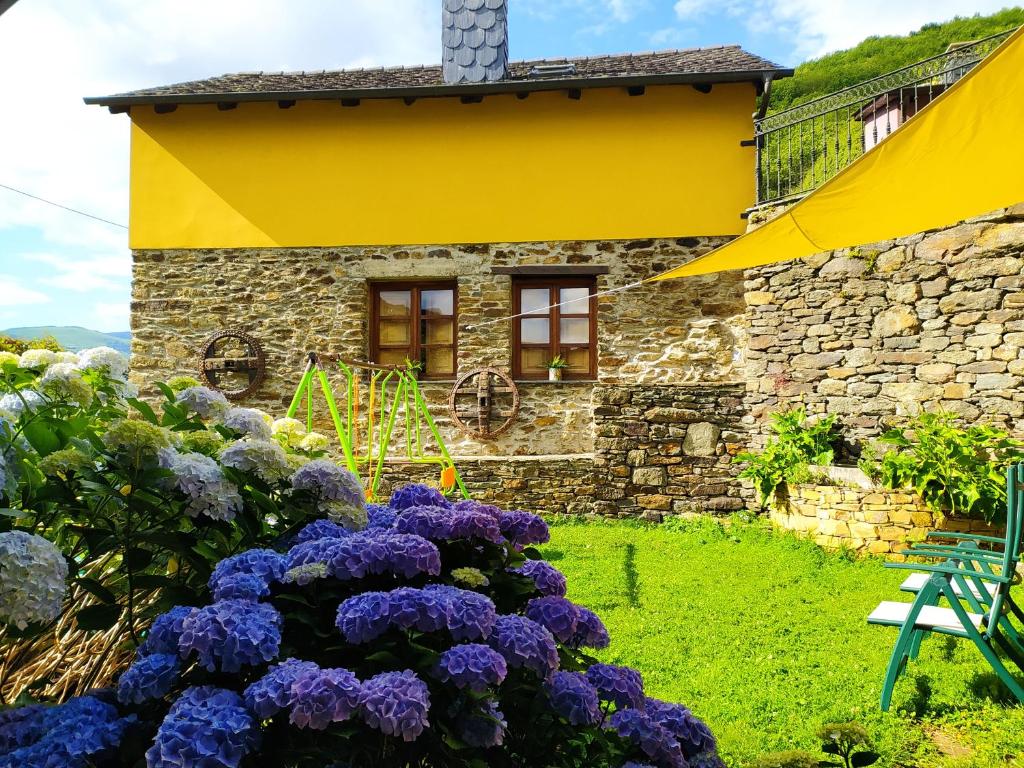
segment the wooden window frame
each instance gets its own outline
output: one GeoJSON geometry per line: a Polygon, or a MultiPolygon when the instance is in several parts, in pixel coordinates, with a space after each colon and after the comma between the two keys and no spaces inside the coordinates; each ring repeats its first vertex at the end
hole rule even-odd
{"type": "Polygon", "coordinates": [[[370,312],[369,347],[371,362],[377,362],[382,349],[410,348],[410,359],[420,361],[423,347],[452,347],[453,373],[430,377],[424,369],[419,372],[419,379],[429,381],[451,381],[457,379],[458,369],[458,330],[459,298],[457,281],[431,280],[427,281],[371,281],[369,285],[370,312]],[[380,295],[381,291],[406,291],[410,291],[410,343],[407,348],[396,345],[380,345],[380,313],[379,309],[380,295]],[[452,323],[452,344],[422,344],[421,327],[424,318],[421,306],[421,292],[430,290],[451,290],[453,295],[453,314],[433,317],[434,320],[450,319],[452,323]]]}
{"type": "Polygon", "coordinates": [[[517,317],[513,322],[512,357],[513,378],[524,381],[547,380],[547,373],[531,373],[522,371],[521,354],[523,347],[532,348],[548,347],[549,359],[559,354],[562,346],[589,349],[589,370],[585,372],[571,372],[565,368],[563,372],[563,380],[597,380],[597,303],[595,294],[597,290],[596,278],[583,276],[575,277],[541,277],[515,276],[512,282],[513,314],[518,316],[522,311],[521,291],[525,288],[545,288],[549,289],[550,305],[558,304],[558,290],[565,288],[587,288],[590,292],[588,316],[578,312],[566,312],[557,306],[549,310],[549,341],[547,345],[532,344],[522,345],[521,337],[521,318],[517,317]],[[560,339],[560,319],[589,318],[589,333],[590,343],[586,345],[562,345],[560,339]]]}

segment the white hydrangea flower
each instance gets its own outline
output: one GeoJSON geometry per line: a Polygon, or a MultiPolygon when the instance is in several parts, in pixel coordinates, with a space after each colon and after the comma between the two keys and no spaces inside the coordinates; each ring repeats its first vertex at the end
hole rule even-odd
{"type": "Polygon", "coordinates": [[[46,368],[57,361],[57,355],[53,351],[45,349],[30,349],[21,354],[19,358],[19,366],[23,368],[46,368]]]}
{"type": "Polygon", "coordinates": [[[300,442],[298,446],[300,450],[308,452],[322,452],[328,449],[330,442],[328,438],[324,435],[315,431],[307,433],[300,442]]]}
{"type": "Polygon", "coordinates": [[[79,353],[78,367],[84,370],[95,370],[104,372],[112,379],[123,382],[127,380],[129,362],[127,356],[109,347],[102,346],[84,350],[79,353]]]}
{"type": "Polygon", "coordinates": [[[20,417],[26,410],[30,413],[45,403],[45,399],[36,391],[24,389],[16,393],[9,393],[0,398],[0,414],[5,414],[13,421],[20,417]]]}
{"type": "Polygon", "coordinates": [[[215,460],[200,453],[180,453],[170,448],[160,450],[159,457],[160,466],[171,471],[175,476],[169,484],[190,498],[185,513],[194,518],[203,515],[215,520],[231,521],[243,507],[243,501],[235,486],[226,479],[220,467],[215,460]]]}
{"type": "Polygon", "coordinates": [[[20,531],[0,532],[0,619],[25,630],[29,623],[38,622],[43,623],[51,621],[59,615],[66,593],[67,563],[59,549],[46,539],[20,531]]]}
{"type": "Polygon", "coordinates": [[[68,363],[54,363],[48,366],[40,381],[40,386],[43,391],[78,404],[82,406],[89,404],[93,396],[93,391],[89,384],[82,378],[81,372],[75,365],[68,363]]]}
{"type": "Polygon", "coordinates": [[[190,411],[194,412],[202,419],[213,419],[218,420],[224,416],[231,407],[229,401],[222,393],[204,386],[194,386],[181,390],[176,397],[176,402],[184,406],[190,411]]]}
{"type": "Polygon", "coordinates": [[[294,447],[298,445],[306,434],[306,430],[304,424],[296,418],[281,418],[272,422],[272,435],[289,447],[294,447]]]}
{"type": "Polygon", "coordinates": [[[223,418],[221,423],[226,427],[256,440],[269,440],[272,436],[271,420],[268,415],[258,409],[236,407],[230,409],[223,418]]]}
{"type": "Polygon", "coordinates": [[[8,368],[19,367],[19,356],[13,353],[6,351],[0,351],[0,368],[8,368]]]}
{"type": "Polygon", "coordinates": [[[70,351],[62,351],[56,353],[56,362],[78,364],[80,359],[78,354],[70,351]]]}
{"type": "Polygon", "coordinates": [[[243,438],[232,443],[222,450],[220,457],[222,464],[245,472],[254,472],[265,481],[273,483],[284,479],[292,473],[287,455],[281,445],[274,440],[243,438]]]}

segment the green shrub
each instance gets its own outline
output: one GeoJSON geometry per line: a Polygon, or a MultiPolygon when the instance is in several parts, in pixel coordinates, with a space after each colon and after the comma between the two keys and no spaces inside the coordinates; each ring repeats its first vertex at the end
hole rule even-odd
{"type": "Polygon", "coordinates": [[[842,759],[841,763],[826,762],[822,765],[839,765],[845,768],[862,768],[873,764],[878,761],[879,755],[872,750],[868,733],[864,727],[854,722],[845,723],[827,723],[819,728],[817,734],[822,741],[822,751],[830,755],[834,755],[842,759]]]}
{"type": "Polygon", "coordinates": [[[19,355],[29,349],[47,349],[54,352],[59,352],[64,350],[53,336],[48,336],[32,340],[24,340],[5,335],[0,334],[0,352],[8,352],[19,355]]]}
{"type": "Polygon", "coordinates": [[[819,759],[807,752],[797,750],[792,750],[762,755],[749,768],[819,768],[819,759]]]}
{"type": "Polygon", "coordinates": [[[1024,444],[1010,437],[1005,430],[989,425],[961,426],[953,415],[944,413],[922,413],[904,426],[886,431],[879,440],[882,445],[892,447],[877,459],[871,455],[861,462],[861,468],[884,487],[895,489],[913,488],[931,509],[939,514],[1001,522],[1005,519],[1006,505],[1005,471],[1008,465],[1024,459],[1024,444]]]}
{"type": "Polygon", "coordinates": [[[809,465],[830,466],[834,459],[834,445],[839,436],[835,416],[824,416],[813,420],[808,417],[805,410],[801,407],[772,414],[770,428],[774,434],[760,453],[746,452],[738,455],[734,461],[748,464],[738,476],[752,480],[760,495],[760,502],[763,507],[779,485],[804,482],[810,479],[809,465]]]}

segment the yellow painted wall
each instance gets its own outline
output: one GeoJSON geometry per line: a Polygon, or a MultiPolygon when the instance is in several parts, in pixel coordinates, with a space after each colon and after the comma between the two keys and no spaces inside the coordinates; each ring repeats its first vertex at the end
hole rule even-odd
{"type": "Polygon", "coordinates": [[[739,142],[751,137],[755,90],[751,84],[716,85],[706,96],[687,86],[649,87],[645,96],[631,98],[621,89],[586,90],[578,102],[561,93],[536,93],[521,101],[512,95],[489,97],[480,104],[463,104],[457,99],[423,99],[410,106],[395,100],[365,101],[357,108],[342,108],[338,102],[300,102],[288,110],[271,103],[244,103],[230,111],[218,111],[214,105],[182,105],[173,113],[157,115],[151,107],[133,107],[130,243],[133,248],[267,247],[604,239],[740,234],[745,226],[739,214],[753,202],[754,154],[739,142]]]}

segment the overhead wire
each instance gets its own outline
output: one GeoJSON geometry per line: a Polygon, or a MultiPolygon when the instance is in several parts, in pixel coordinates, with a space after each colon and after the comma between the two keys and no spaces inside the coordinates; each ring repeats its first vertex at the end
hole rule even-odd
{"type": "Polygon", "coordinates": [[[127,230],[128,226],[61,204],[8,185],[0,183],[0,188],[5,189],[51,206],[82,216],[113,226],[127,230]]]}

